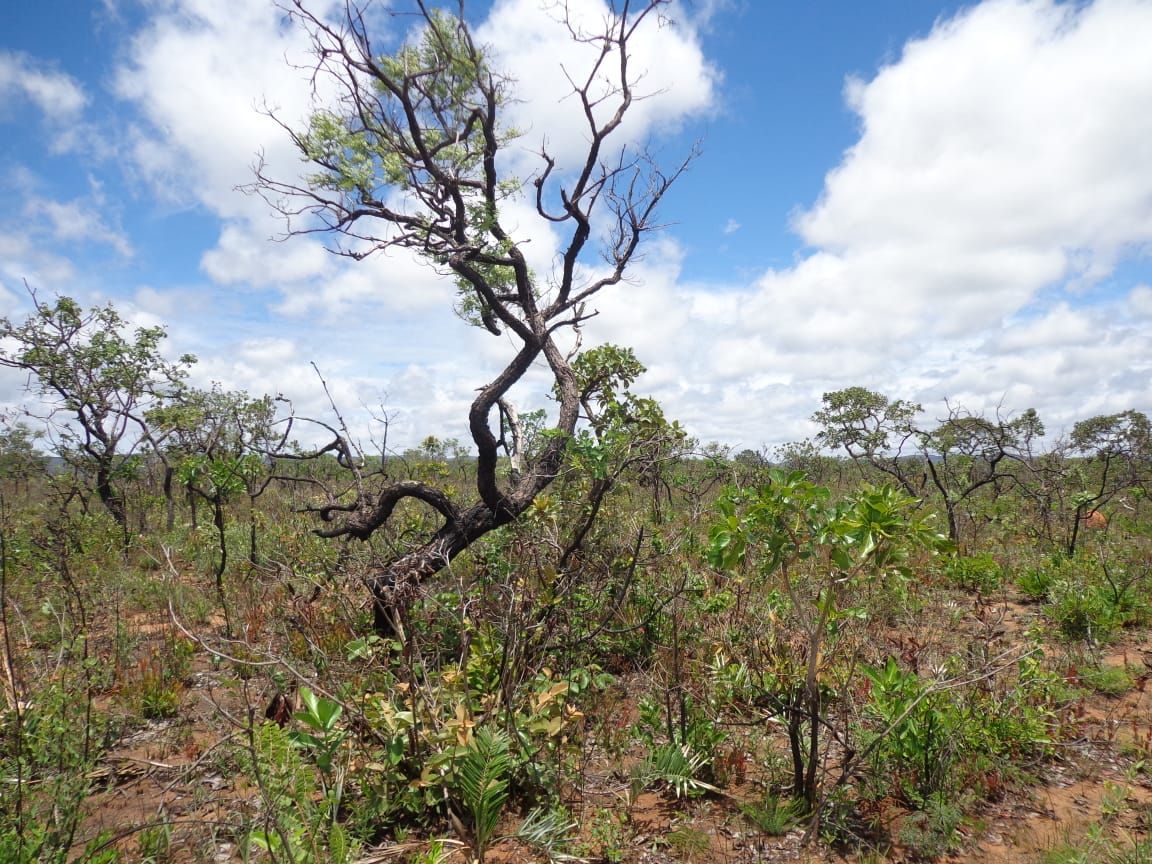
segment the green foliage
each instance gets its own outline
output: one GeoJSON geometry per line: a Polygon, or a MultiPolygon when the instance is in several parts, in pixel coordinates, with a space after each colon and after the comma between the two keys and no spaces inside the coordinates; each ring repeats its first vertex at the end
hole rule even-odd
{"type": "Polygon", "coordinates": [[[128,336],[126,322],[111,304],[85,311],[72,298],[59,297],[54,304],[41,303],[34,293],[35,313],[22,324],[14,324],[7,318],[0,318],[0,365],[25,370],[36,379],[36,392],[50,404],[50,417],[63,412],[70,422],[59,426],[62,454],[69,457],[76,467],[91,477],[92,487],[117,523],[126,529],[127,518],[121,493],[115,485],[116,472],[125,467],[122,461],[148,432],[143,416],[149,407],[181,390],[194,357],[186,354],[174,363],[165,360],[159,348],[166,335],[162,327],[138,328],[128,336]]]}
{"type": "Polygon", "coordinates": [[[0,715],[0,777],[12,785],[0,799],[0,860],[18,862],[63,862],[68,860],[83,814],[83,805],[90,792],[91,782],[86,775],[96,764],[107,728],[103,720],[83,709],[85,696],[81,688],[53,681],[39,688],[34,702],[24,706],[18,726],[14,712],[7,711],[0,715]]]}
{"type": "Polygon", "coordinates": [[[352,821],[370,831],[373,824],[422,821],[448,797],[468,807],[470,801],[489,804],[491,799],[466,796],[484,790],[474,784],[463,790],[459,782],[461,761],[471,757],[474,768],[491,754],[505,784],[515,779],[521,787],[544,791],[555,782],[549,778],[549,755],[580,715],[565,703],[572,684],[542,673],[527,684],[512,707],[499,713],[512,734],[499,733],[507,750],[503,756],[490,748],[502,745],[491,740],[492,730],[485,732],[487,740],[479,752],[472,744],[478,732],[469,704],[480,710],[496,710],[499,690],[494,689],[484,659],[471,674],[452,666],[434,674],[436,699],[414,698],[406,686],[397,687],[394,679],[380,678],[380,691],[363,695],[361,707],[379,745],[368,749],[369,760],[353,771],[349,781],[361,789],[363,797],[352,821]]]}
{"type": "Polygon", "coordinates": [[[25,481],[44,472],[47,460],[36,449],[35,442],[42,437],[41,433],[31,429],[24,422],[11,424],[4,418],[0,417],[0,478],[25,481]]]}
{"type": "Polygon", "coordinates": [[[601,858],[611,864],[618,864],[624,860],[627,837],[626,827],[624,823],[625,815],[616,809],[599,809],[594,812],[589,832],[593,842],[593,851],[601,858]]]}
{"type": "Polygon", "coordinates": [[[932,518],[918,511],[916,500],[892,488],[865,486],[833,503],[831,490],[808,481],[801,473],[770,470],[768,484],[757,491],[730,490],[716,503],[721,518],[711,527],[707,558],[716,569],[739,573],[754,563],[760,584],[780,591],[780,605],[800,631],[800,648],[776,651],[777,661],[766,668],[762,659],[744,665],[758,671],[756,687],[785,720],[793,766],[793,791],[814,807],[818,796],[821,726],[827,693],[824,684],[841,647],[853,644],[845,636],[868,615],[866,608],[852,601],[868,584],[881,585],[909,580],[916,553],[931,554],[948,549],[947,540],[934,529],[932,518]]]}
{"type": "Polygon", "coordinates": [[[535,808],[527,815],[516,832],[516,838],[547,857],[549,862],[563,862],[581,860],[566,851],[574,845],[574,833],[579,825],[562,809],[535,808]]]}
{"type": "Polygon", "coordinates": [[[508,781],[514,763],[510,753],[510,740],[505,733],[484,728],[477,731],[461,756],[454,762],[452,787],[471,817],[476,854],[480,862],[484,860],[509,794],[508,781]]]}
{"type": "Polygon", "coordinates": [[[170,630],[165,632],[162,643],[158,646],[153,646],[137,663],[136,675],[124,685],[123,699],[144,719],[165,719],[177,716],[190,668],[194,645],[186,639],[170,630]]]}
{"type": "Polygon", "coordinates": [[[1095,455],[1101,458],[1123,456],[1146,460],[1152,453],[1152,424],[1144,413],[1135,409],[1110,415],[1101,415],[1076,423],[1070,437],[1073,448],[1080,452],[1095,455]]]}
{"type": "MultiPolygon", "coordinates": [[[[323,110],[313,114],[307,130],[295,137],[303,157],[319,170],[308,178],[312,188],[332,192],[351,209],[368,202],[386,201],[394,191],[408,192],[449,185],[463,206],[472,238],[478,242],[469,259],[469,277],[457,273],[457,314],[466,321],[499,333],[490,298],[476,286],[481,282],[487,290],[503,294],[517,289],[515,272],[510,260],[514,246],[498,227],[494,201],[485,195],[484,167],[491,134],[499,145],[516,138],[516,131],[485,127],[487,114],[506,101],[503,82],[491,70],[483,50],[474,44],[465,21],[444,9],[431,8],[420,36],[391,55],[376,58],[372,85],[376,115],[353,103],[346,112],[323,110]]],[[[412,245],[418,245],[421,234],[427,242],[442,228],[434,208],[420,208],[400,220],[414,236],[412,245]]],[[[517,182],[496,182],[494,192],[498,199],[519,191],[517,182]]],[[[435,263],[444,264],[444,257],[430,241],[425,251],[435,263]]]]}
{"type": "Polygon", "coordinates": [[[1000,564],[992,555],[985,553],[980,555],[956,557],[944,562],[944,575],[950,583],[965,590],[983,593],[990,593],[999,589],[1003,581],[1003,573],[1000,564]]]}
{"type": "Polygon", "coordinates": [[[1047,600],[1050,592],[1059,575],[1060,562],[1055,562],[1051,564],[1031,566],[1026,568],[1015,577],[1016,585],[1027,598],[1034,602],[1041,602],[1047,600]]]}
{"type": "Polygon", "coordinates": [[[1043,854],[1042,864],[1152,864],[1152,841],[1139,836],[1129,836],[1111,839],[1101,824],[1092,824],[1082,838],[1061,842],[1043,854]]]}
{"type": "Polygon", "coordinates": [[[1069,639],[1097,642],[1107,642],[1113,635],[1121,622],[1118,611],[1101,590],[1089,580],[1080,576],[1058,579],[1048,589],[1049,601],[1044,610],[1062,635],[1069,639]]]}
{"type": "Polygon", "coordinates": [[[952,761],[957,755],[960,720],[956,706],[945,693],[935,692],[915,674],[902,670],[894,658],[889,657],[883,667],[864,666],[864,672],[872,683],[871,697],[865,711],[879,720],[880,745],[873,750],[874,776],[891,778],[914,803],[922,804],[934,795],[947,791],[952,775],[952,761]]]}
{"type": "Polygon", "coordinates": [[[812,416],[812,421],[823,427],[816,439],[827,447],[834,449],[842,447],[850,452],[859,451],[868,454],[881,454],[900,444],[911,435],[911,420],[924,410],[921,405],[901,400],[892,401],[882,394],[858,386],[824,394],[822,398],[823,408],[812,416]]]}
{"type": "Polygon", "coordinates": [[[331,703],[313,694],[305,710],[295,716],[314,731],[303,736],[270,723],[264,723],[252,730],[248,770],[258,782],[263,800],[263,825],[251,831],[247,839],[252,846],[267,851],[278,860],[284,859],[301,864],[347,864],[356,854],[359,844],[337,819],[342,789],[331,781],[336,771],[320,769],[319,779],[300,757],[301,752],[313,753],[319,769],[321,758],[327,754],[331,766],[330,740],[341,736],[334,728],[340,712],[332,710],[331,703]]]}
{"type": "Polygon", "coordinates": [[[137,836],[139,860],[140,864],[160,864],[169,859],[172,843],[172,823],[166,820],[159,824],[151,827],[142,829],[137,836]]]}
{"type": "Polygon", "coordinates": [[[957,832],[963,821],[963,809],[948,796],[933,795],[926,803],[923,809],[909,814],[901,825],[898,836],[901,843],[920,860],[935,860],[958,849],[960,839],[957,832]]]}
{"type": "Polygon", "coordinates": [[[1027,568],[1016,577],[1017,587],[1031,600],[1043,603],[1043,612],[1066,639],[1106,642],[1112,639],[1121,628],[1135,625],[1147,620],[1149,613],[1147,601],[1148,570],[1140,565],[1098,562],[1086,557],[1061,557],[1027,568]]]}
{"type": "Polygon", "coordinates": [[[35,314],[20,325],[0,317],[0,339],[14,346],[0,351],[0,364],[30,370],[36,376],[41,395],[59,398],[62,409],[104,429],[106,422],[122,421],[142,398],[167,395],[185,379],[186,367],[196,360],[187,354],[175,365],[164,360],[158,348],[167,335],[163,327],[137,328],[131,337],[124,335],[127,323],[112,305],[85,310],[71,298],[59,297],[53,305],[38,304],[35,314]],[[101,411],[111,411],[114,417],[101,417],[101,411]]]}
{"type": "Polygon", "coordinates": [[[687,744],[668,743],[655,749],[647,758],[633,769],[631,783],[633,800],[644,789],[655,783],[664,784],[678,798],[697,796],[708,791],[716,791],[716,787],[702,780],[699,776],[706,763],[704,754],[694,753],[687,744]]]}
{"type": "Polygon", "coordinates": [[[785,799],[773,794],[767,794],[761,803],[744,803],[740,805],[741,814],[758,830],[770,836],[781,836],[789,832],[798,822],[803,814],[802,803],[794,799],[785,799]]]}
{"type": "Polygon", "coordinates": [[[334,701],[318,695],[309,688],[303,687],[298,691],[303,710],[296,712],[293,717],[304,724],[309,731],[291,731],[288,736],[295,744],[312,753],[318,767],[325,777],[331,776],[335,768],[336,756],[347,734],[337,727],[342,711],[341,706],[334,701]]]}
{"type": "Polygon", "coordinates": [[[1099,665],[1085,668],[1079,671],[1080,680],[1094,691],[1109,696],[1119,696],[1131,689],[1135,683],[1128,670],[1123,666],[1109,666],[1099,665]]]}
{"type": "Polygon", "coordinates": [[[809,482],[802,474],[774,469],[769,474],[769,484],[753,494],[733,489],[718,501],[721,519],[711,530],[707,558],[716,569],[730,570],[742,565],[751,544],[755,546],[761,559],[761,570],[770,574],[799,561],[825,560],[842,575],[894,573],[908,575],[906,565],[914,549],[942,550],[948,541],[932,527],[933,518],[916,513],[917,501],[890,487],[863,486],[860,490],[831,505],[831,490],[809,482]]]}
{"type": "Polygon", "coordinates": [[[185,389],[174,399],[148,412],[148,421],[158,436],[163,438],[176,463],[176,478],[181,483],[198,489],[203,496],[210,499],[218,495],[227,498],[248,488],[268,471],[262,454],[277,444],[273,427],[275,408],[271,397],[251,398],[247,393],[222,390],[217,384],[209,390],[185,389]]]}
{"type": "Polygon", "coordinates": [[[679,456],[687,435],[677,422],[667,420],[659,404],[653,399],[636,396],[629,388],[645,370],[630,349],[608,344],[581,352],[572,363],[581,402],[589,418],[591,428],[581,430],[568,441],[568,451],[572,467],[596,481],[614,480],[627,467],[650,466],[679,456]]]}
{"type": "Polygon", "coordinates": [[[639,705],[639,719],[636,725],[640,736],[650,748],[660,748],[657,743],[666,730],[671,729],[671,740],[666,743],[685,748],[700,760],[700,770],[707,769],[712,763],[718,748],[727,739],[727,734],[706,711],[706,707],[689,696],[685,696],[681,701],[674,716],[669,716],[670,705],[649,697],[641,699],[639,705]]]}

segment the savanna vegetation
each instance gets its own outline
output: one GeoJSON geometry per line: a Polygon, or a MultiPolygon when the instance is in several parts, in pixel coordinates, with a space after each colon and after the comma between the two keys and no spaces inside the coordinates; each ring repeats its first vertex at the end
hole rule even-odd
{"type": "Polygon", "coordinates": [[[320,70],[345,84],[341,99],[292,136],[315,173],[297,185],[261,175],[255,186],[302,230],[330,229],[352,258],[399,244],[457,280],[459,314],[513,344],[511,359],[471,405],[468,446],[431,437],[406,452],[360,450],[340,417],[307,421],[271,397],[189,386],[193,357],[165,360],[163,328],[131,329],[115,309],[35,296],[27,321],[0,320],[0,364],[23,370],[45,410],[0,429],[0,860],[13,862],[748,861],[804,860],[1147,861],[1152,720],[1143,694],[1152,661],[1151,427],[1139,410],[1086,418],[1063,436],[1047,433],[1036,411],[975,413],[953,404],[923,407],[857,386],[828,394],[813,409],[817,436],[764,454],[699,443],[634,388],[644,367],[627,347],[581,347],[580,329],[596,293],[618,285],[679,170],[664,173],[643,153],[611,146],[633,98],[627,43],[663,3],[625,4],[601,33],[572,32],[601,53],[594,72],[573,91],[588,124],[586,160],[561,172],[545,151],[529,197],[568,239],[555,274],[537,275],[500,219],[500,201],[524,191],[502,173],[500,108],[511,96],[458,16],[427,9],[418,41],[382,56],[354,13],[335,26],[293,3],[290,10],[314,38],[320,70]],[[518,412],[509,392],[534,363],[553,374],[551,402],[518,412]],[[581,265],[592,251],[606,254],[606,268],[581,265]],[[396,189],[416,204],[397,209],[396,189]]]}

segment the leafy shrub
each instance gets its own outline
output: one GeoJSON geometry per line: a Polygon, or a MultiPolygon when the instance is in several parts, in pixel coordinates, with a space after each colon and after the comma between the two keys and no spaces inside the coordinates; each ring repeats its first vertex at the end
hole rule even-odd
{"type": "Polygon", "coordinates": [[[20,784],[0,795],[0,861],[25,863],[66,860],[82,815],[82,806],[89,793],[91,782],[86,775],[95,765],[107,724],[100,716],[83,709],[84,692],[54,681],[39,691],[34,702],[26,707],[18,725],[11,713],[0,716],[0,775],[7,779],[20,777],[20,784]]]}
{"type": "Polygon", "coordinates": [[[865,711],[879,721],[876,734],[884,736],[878,745],[873,744],[872,758],[875,777],[888,779],[896,792],[915,805],[952,786],[952,765],[960,738],[962,719],[951,693],[930,691],[929,685],[913,672],[902,670],[894,658],[889,657],[884,666],[863,667],[872,684],[872,694],[865,711]]]}
{"type": "Polygon", "coordinates": [[[958,805],[939,795],[934,795],[925,804],[924,809],[909,814],[900,828],[898,836],[901,843],[919,859],[933,860],[954,851],[957,845],[957,830],[963,821],[963,811],[958,805]]]}
{"type": "Polygon", "coordinates": [[[1080,570],[1078,563],[1062,556],[1056,556],[1048,560],[1025,568],[1019,572],[1015,579],[1017,587],[1031,601],[1041,603],[1049,600],[1051,592],[1058,581],[1077,578],[1080,570]]]}
{"type": "Polygon", "coordinates": [[[1057,579],[1049,590],[1050,601],[1045,608],[1045,613],[1055,624],[1061,634],[1069,639],[1105,642],[1111,638],[1119,623],[1115,608],[1100,589],[1083,579],[1057,579]]]}
{"type": "Polygon", "coordinates": [[[949,583],[965,590],[989,593],[999,589],[1003,582],[1003,570],[994,557],[988,554],[978,555],[952,558],[945,563],[944,574],[949,583]]]}
{"type": "Polygon", "coordinates": [[[1131,689],[1134,683],[1132,677],[1124,666],[1105,666],[1101,665],[1082,669],[1079,674],[1082,682],[1096,692],[1109,696],[1119,696],[1131,689]]]}
{"type": "Polygon", "coordinates": [[[747,821],[766,835],[773,836],[783,836],[796,825],[803,813],[803,803],[795,799],[784,799],[768,793],[761,804],[745,803],[740,805],[740,811],[747,821]]]}

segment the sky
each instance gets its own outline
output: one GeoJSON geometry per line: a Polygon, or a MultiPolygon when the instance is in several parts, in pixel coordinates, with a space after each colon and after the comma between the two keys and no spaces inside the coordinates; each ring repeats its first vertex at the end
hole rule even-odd
{"type": "MultiPolygon", "coordinates": [[[[815,0],[805,4],[732,0],[674,0],[666,23],[644,30],[632,62],[648,95],[622,130],[621,144],[646,146],[671,166],[698,144],[702,153],[664,200],[661,222],[623,284],[599,295],[582,344],[608,341],[632,347],[649,370],[635,385],[701,441],[759,450],[810,436],[822,393],[857,385],[924,404],[926,421],[952,408],[1010,416],[1034,407],[1054,436],[1093,416],[1152,405],[1152,0],[932,2],[928,0],[815,0]]],[[[357,436],[380,438],[386,416],[388,445],[402,449],[429,435],[467,440],[467,405],[515,349],[509,340],[466,325],[452,314],[454,287],[418,261],[397,252],[356,263],[330,255],[317,235],[282,239],[283,226],[260,197],[243,193],[258,157],[286,178],[303,170],[289,140],[267,111],[297,128],[326,98],[309,87],[305,34],[265,0],[42,0],[12,6],[0,36],[0,315],[22,320],[30,308],[25,286],[92,304],[111,301],[133,323],[168,327],[167,352],[197,354],[193,383],[288,396],[299,415],[333,419],[316,368],[357,436]]],[[[531,178],[542,141],[562,158],[576,152],[583,136],[561,73],[588,61],[539,0],[470,2],[467,17],[498,66],[517,82],[509,120],[521,133],[506,164],[531,178]]],[[[539,272],[547,272],[565,238],[512,201],[506,216],[539,272]]],[[[512,394],[521,411],[547,406],[547,374],[536,368],[512,394]]],[[[0,373],[0,410],[21,405],[25,377],[0,373]]],[[[410,19],[381,15],[379,42],[397,45],[410,19]]],[[[601,16],[604,0],[570,0],[576,15],[601,16]]]]}

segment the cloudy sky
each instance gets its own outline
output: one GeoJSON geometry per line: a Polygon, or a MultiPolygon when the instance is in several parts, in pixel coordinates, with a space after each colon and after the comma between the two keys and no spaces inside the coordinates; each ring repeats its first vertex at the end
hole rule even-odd
{"type": "MultiPolygon", "coordinates": [[[[651,28],[637,41],[634,65],[649,93],[625,133],[673,162],[699,140],[704,153],[666,202],[666,231],[652,239],[628,282],[602,295],[584,340],[630,344],[650,370],[637,386],[700,438],[752,449],[806,437],[823,392],[859,384],[942,411],[944,398],[971,410],[1038,411],[1053,431],[1094,415],[1152,405],[1152,0],[934,2],[827,0],[801,4],[732,0],[680,0],[671,11],[675,24],[651,28]]],[[[349,419],[387,413],[392,444],[402,447],[428,434],[466,439],[466,405],[513,346],[452,317],[453,287],[398,253],[354,264],[327,254],[318,236],[273,242],[282,229],[260,198],[241,194],[258,153],[286,177],[301,169],[288,141],[261,107],[296,125],[315,108],[307,79],[304,35],[265,0],[42,0],[8,9],[0,40],[0,314],[19,319],[29,311],[23,284],[90,303],[111,300],[134,321],[168,325],[171,351],[197,353],[196,382],[290,396],[304,415],[326,411],[314,361],[349,419]]],[[[524,133],[510,162],[530,173],[542,139],[561,156],[583,140],[559,64],[575,70],[585,59],[537,0],[497,0],[468,6],[473,25],[519,88],[511,122],[524,133]]],[[[508,216],[539,269],[547,270],[564,238],[513,205],[508,216]]],[[[18,402],[23,378],[0,375],[0,406],[18,402]]],[[[381,17],[381,44],[402,40],[407,19],[381,17]]],[[[537,407],[542,373],[515,393],[522,409],[537,407]]],[[[571,0],[578,15],[597,16],[604,0],[571,0]]]]}

